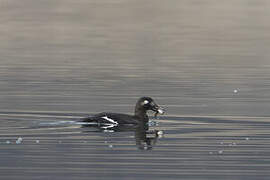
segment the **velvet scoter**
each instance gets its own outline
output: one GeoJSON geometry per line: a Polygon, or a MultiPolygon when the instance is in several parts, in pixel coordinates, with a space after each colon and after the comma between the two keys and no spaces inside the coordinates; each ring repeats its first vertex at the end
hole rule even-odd
{"type": "Polygon", "coordinates": [[[126,125],[147,124],[149,120],[147,113],[148,109],[153,111],[157,114],[164,114],[164,110],[158,105],[157,105],[151,97],[141,97],[137,102],[135,108],[135,114],[133,115],[123,114],[119,113],[103,112],[83,119],[83,122],[87,122],[100,124],[101,125],[105,125],[109,127],[114,127],[120,125],[126,125]]]}

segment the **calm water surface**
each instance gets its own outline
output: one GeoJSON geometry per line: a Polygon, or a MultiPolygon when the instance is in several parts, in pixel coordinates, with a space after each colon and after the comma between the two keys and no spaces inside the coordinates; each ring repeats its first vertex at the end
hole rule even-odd
{"type": "Polygon", "coordinates": [[[34,0],[14,1],[0,0],[0,174],[0,179],[95,179],[99,180],[120,179],[126,180],[143,179],[251,179],[269,179],[270,173],[270,55],[269,51],[270,43],[270,2],[266,0],[230,0],[222,2],[211,0],[174,0],[170,1],[114,0],[109,1],[101,0],[54,0],[40,1],[34,0]],[[164,135],[160,137],[149,135],[152,145],[143,144],[140,149],[136,139],[140,133],[131,131],[123,132],[102,132],[95,129],[83,127],[75,122],[82,117],[104,111],[132,113],[136,100],[142,96],[151,96],[160,104],[166,107],[167,113],[158,119],[152,119],[151,130],[163,131],[164,135]]]}

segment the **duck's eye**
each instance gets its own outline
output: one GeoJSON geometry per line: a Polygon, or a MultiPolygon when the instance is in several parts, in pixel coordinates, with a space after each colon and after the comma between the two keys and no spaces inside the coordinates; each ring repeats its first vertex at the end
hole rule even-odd
{"type": "Polygon", "coordinates": [[[149,103],[149,101],[148,100],[144,100],[143,104],[145,105],[149,103]]]}

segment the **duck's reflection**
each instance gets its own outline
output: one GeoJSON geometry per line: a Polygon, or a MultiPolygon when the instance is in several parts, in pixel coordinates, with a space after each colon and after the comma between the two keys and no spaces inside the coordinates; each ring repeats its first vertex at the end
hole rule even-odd
{"type": "Polygon", "coordinates": [[[141,124],[134,126],[135,125],[131,126],[126,125],[124,126],[109,126],[97,124],[98,125],[91,125],[87,124],[89,125],[82,125],[82,127],[93,127],[99,131],[106,132],[128,132],[126,131],[134,132],[134,134],[136,145],[139,150],[152,150],[153,148],[156,144],[158,140],[158,139],[163,137],[163,131],[159,130],[149,130],[149,126],[146,124],[141,124]]]}
{"type": "Polygon", "coordinates": [[[141,126],[136,128],[135,133],[136,146],[141,150],[150,150],[156,145],[158,138],[163,137],[163,132],[158,130],[148,130],[148,126],[141,126]]]}

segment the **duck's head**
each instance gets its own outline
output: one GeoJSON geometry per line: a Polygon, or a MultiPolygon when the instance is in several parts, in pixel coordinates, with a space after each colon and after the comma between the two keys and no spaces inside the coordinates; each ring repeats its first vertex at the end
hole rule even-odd
{"type": "Polygon", "coordinates": [[[135,114],[145,113],[150,110],[151,110],[157,113],[158,114],[164,114],[164,112],[163,107],[162,109],[159,105],[158,106],[155,102],[151,97],[141,97],[137,102],[135,109],[135,114]]]}

